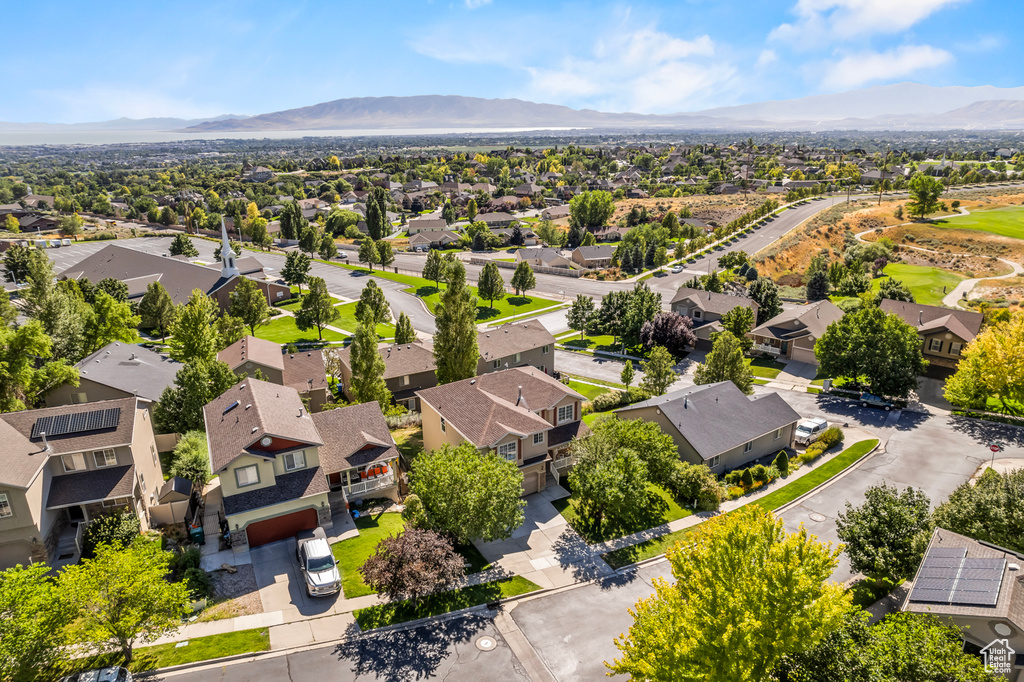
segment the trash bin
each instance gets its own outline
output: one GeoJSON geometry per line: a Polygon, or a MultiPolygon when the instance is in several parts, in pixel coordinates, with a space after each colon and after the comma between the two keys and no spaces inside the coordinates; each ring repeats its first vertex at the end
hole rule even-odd
{"type": "Polygon", "coordinates": [[[196,544],[203,545],[205,544],[205,532],[201,525],[197,527],[190,527],[188,533],[190,541],[196,544]]]}

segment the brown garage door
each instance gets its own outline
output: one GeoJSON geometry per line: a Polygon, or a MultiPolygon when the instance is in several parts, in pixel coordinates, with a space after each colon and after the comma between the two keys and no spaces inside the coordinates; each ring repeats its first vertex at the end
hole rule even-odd
{"type": "Polygon", "coordinates": [[[249,546],[253,547],[292,537],[302,530],[317,528],[317,513],[315,509],[307,509],[262,521],[250,523],[246,528],[249,546]]]}
{"type": "Polygon", "coordinates": [[[538,475],[534,473],[524,475],[523,486],[523,494],[526,495],[538,492],[538,475]]]}

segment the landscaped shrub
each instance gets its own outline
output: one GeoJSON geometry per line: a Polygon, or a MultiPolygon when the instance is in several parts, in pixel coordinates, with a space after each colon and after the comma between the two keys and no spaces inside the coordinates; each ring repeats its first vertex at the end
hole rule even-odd
{"type": "Polygon", "coordinates": [[[725,482],[730,485],[735,486],[739,485],[742,481],[743,470],[734,470],[727,473],[724,478],[725,482]]]}
{"type": "Polygon", "coordinates": [[[102,544],[107,544],[120,548],[127,546],[140,534],[140,523],[138,518],[130,512],[115,514],[108,514],[93,521],[86,527],[83,536],[82,558],[93,558],[96,547],[102,544]]]}
{"type": "Polygon", "coordinates": [[[842,430],[836,426],[832,426],[822,432],[817,441],[811,445],[820,445],[823,452],[842,441],[844,436],[842,430]]]}
{"type": "Polygon", "coordinates": [[[597,396],[591,401],[594,411],[607,411],[618,407],[622,405],[625,392],[614,390],[601,394],[597,396]]]}
{"type": "Polygon", "coordinates": [[[780,451],[774,461],[773,466],[778,469],[781,476],[788,476],[790,470],[789,457],[785,451],[780,451]]]}
{"type": "Polygon", "coordinates": [[[193,600],[197,600],[212,597],[213,593],[213,585],[207,573],[200,568],[196,567],[191,567],[184,573],[183,580],[190,595],[193,600]]]}
{"type": "Polygon", "coordinates": [[[183,579],[186,572],[190,569],[198,569],[200,565],[201,552],[198,546],[193,545],[189,547],[173,554],[170,563],[170,568],[174,580],[179,581],[183,579]]]}
{"type": "Polygon", "coordinates": [[[753,485],[754,479],[751,471],[749,468],[743,470],[741,480],[744,485],[749,488],[753,485]]]}
{"type": "Polygon", "coordinates": [[[768,472],[765,466],[760,464],[757,464],[750,469],[753,480],[762,483],[766,483],[769,479],[768,472]]]}
{"type": "Polygon", "coordinates": [[[421,413],[415,412],[405,412],[407,413],[396,415],[386,415],[385,420],[390,429],[422,426],[422,418],[421,413]]]}
{"type": "Polygon", "coordinates": [[[712,511],[718,508],[722,499],[722,490],[714,474],[712,474],[706,465],[696,465],[678,461],[666,486],[675,499],[685,504],[695,504],[698,511],[712,511]]]}

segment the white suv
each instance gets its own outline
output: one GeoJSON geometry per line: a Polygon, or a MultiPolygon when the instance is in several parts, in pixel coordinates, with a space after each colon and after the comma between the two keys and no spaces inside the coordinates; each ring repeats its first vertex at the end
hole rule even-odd
{"type": "Polygon", "coordinates": [[[827,420],[820,418],[812,418],[800,422],[797,426],[795,439],[798,444],[807,445],[818,439],[821,433],[825,431],[829,426],[827,420]]]}
{"type": "Polygon", "coordinates": [[[340,574],[326,537],[326,533],[322,527],[318,527],[310,531],[302,531],[296,536],[297,542],[297,556],[300,568],[309,596],[325,596],[338,593],[341,588],[340,574]]]}

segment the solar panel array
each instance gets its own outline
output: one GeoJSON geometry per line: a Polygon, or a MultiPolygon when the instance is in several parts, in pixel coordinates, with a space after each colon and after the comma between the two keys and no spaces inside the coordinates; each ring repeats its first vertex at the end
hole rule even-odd
{"type": "Polygon", "coordinates": [[[924,560],[912,592],[911,601],[970,606],[994,606],[997,602],[1006,564],[1005,558],[968,558],[966,548],[937,547],[929,551],[924,560]]]}
{"type": "Polygon", "coordinates": [[[31,437],[37,439],[43,432],[49,437],[113,428],[118,426],[121,408],[109,408],[107,409],[71,414],[57,415],[42,417],[36,421],[32,428],[31,437]]]}

